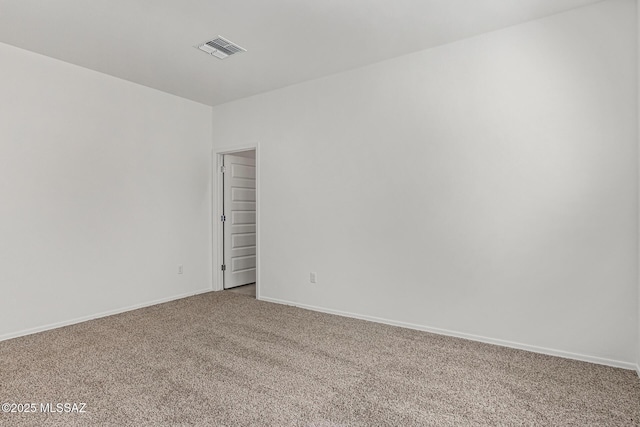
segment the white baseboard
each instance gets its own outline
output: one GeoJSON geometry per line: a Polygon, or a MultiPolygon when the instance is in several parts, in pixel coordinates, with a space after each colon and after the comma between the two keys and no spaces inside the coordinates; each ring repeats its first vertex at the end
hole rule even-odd
{"type": "Polygon", "coordinates": [[[258,298],[263,301],[299,307],[304,309],[369,321],[442,335],[460,338],[511,348],[570,359],[588,362],[603,365],[630,370],[637,370],[640,377],[640,366],[631,363],[575,353],[535,346],[514,342],[475,335],[437,328],[386,319],[336,310],[296,303],[289,301],[266,297],[258,298]]]}
{"type": "Polygon", "coordinates": [[[7,334],[1,335],[0,337],[0,341],[16,338],[58,328],[88,321],[138,309],[185,298],[213,291],[211,288],[207,288],[196,291],[138,304],[117,309],[81,317],[73,319],[41,326],[7,334]]]}
{"type": "Polygon", "coordinates": [[[636,366],[636,374],[637,372],[639,379],[640,377],[640,364],[639,364],[637,365],[636,366]]]}

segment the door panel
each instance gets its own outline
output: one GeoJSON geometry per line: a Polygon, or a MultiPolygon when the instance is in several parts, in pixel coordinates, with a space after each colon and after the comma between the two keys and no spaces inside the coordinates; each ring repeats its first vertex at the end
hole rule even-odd
{"type": "Polygon", "coordinates": [[[224,225],[224,261],[226,268],[224,272],[224,288],[227,289],[256,282],[256,217],[255,160],[249,158],[232,155],[225,155],[223,159],[225,170],[223,177],[224,204],[224,214],[226,218],[224,225]]]}
{"type": "Polygon", "coordinates": [[[247,211],[241,211],[237,210],[231,212],[232,221],[236,225],[255,225],[255,212],[247,211]]]}
{"type": "Polygon", "coordinates": [[[234,257],[232,260],[232,270],[237,272],[254,269],[255,271],[256,262],[256,258],[254,254],[250,256],[240,257],[234,257]]]}
{"type": "Polygon", "coordinates": [[[232,244],[234,248],[251,247],[255,247],[256,243],[256,238],[255,233],[245,233],[241,234],[236,234],[232,236],[232,244]]]}

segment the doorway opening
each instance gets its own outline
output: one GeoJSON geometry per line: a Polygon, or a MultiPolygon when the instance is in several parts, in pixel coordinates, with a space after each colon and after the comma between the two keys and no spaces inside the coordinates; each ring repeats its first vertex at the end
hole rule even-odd
{"type": "Polygon", "coordinates": [[[218,192],[217,201],[219,216],[219,224],[217,228],[217,234],[218,262],[219,270],[217,287],[214,282],[214,288],[256,298],[258,294],[258,224],[257,218],[258,198],[257,165],[257,147],[248,149],[222,152],[217,152],[218,168],[218,192]]]}

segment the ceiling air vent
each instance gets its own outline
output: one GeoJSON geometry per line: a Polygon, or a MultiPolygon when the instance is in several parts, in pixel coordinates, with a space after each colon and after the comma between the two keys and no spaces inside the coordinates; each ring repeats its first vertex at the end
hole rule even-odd
{"type": "Polygon", "coordinates": [[[219,36],[214,39],[195,46],[199,49],[215,57],[220,59],[224,59],[232,55],[243,52],[247,50],[231,42],[220,36],[219,36]]]}

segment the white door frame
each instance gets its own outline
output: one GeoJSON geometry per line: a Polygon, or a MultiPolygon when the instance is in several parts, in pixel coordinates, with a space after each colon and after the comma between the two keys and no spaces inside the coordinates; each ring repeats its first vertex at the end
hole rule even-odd
{"type": "Polygon", "coordinates": [[[224,279],[223,273],[221,267],[224,263],[223,225],[220,219],[223,214],[223,183],[221,169],[223,162],[223,156],[226,154],[232,154],[244,151],[255,150],[256,164],[256,298],[260,300],[260,256],[261,254],[260,247],[260,156],[259,143],[256,143],[240,146],[214,148],[212,152],[214,169],[212,191],[212,202],[214,215],[212,220],[212,254],[213,264],[212,277],[213,281],[212,286],[213,291],[220,291],[224,289],[223,283],[224,279]]]}

